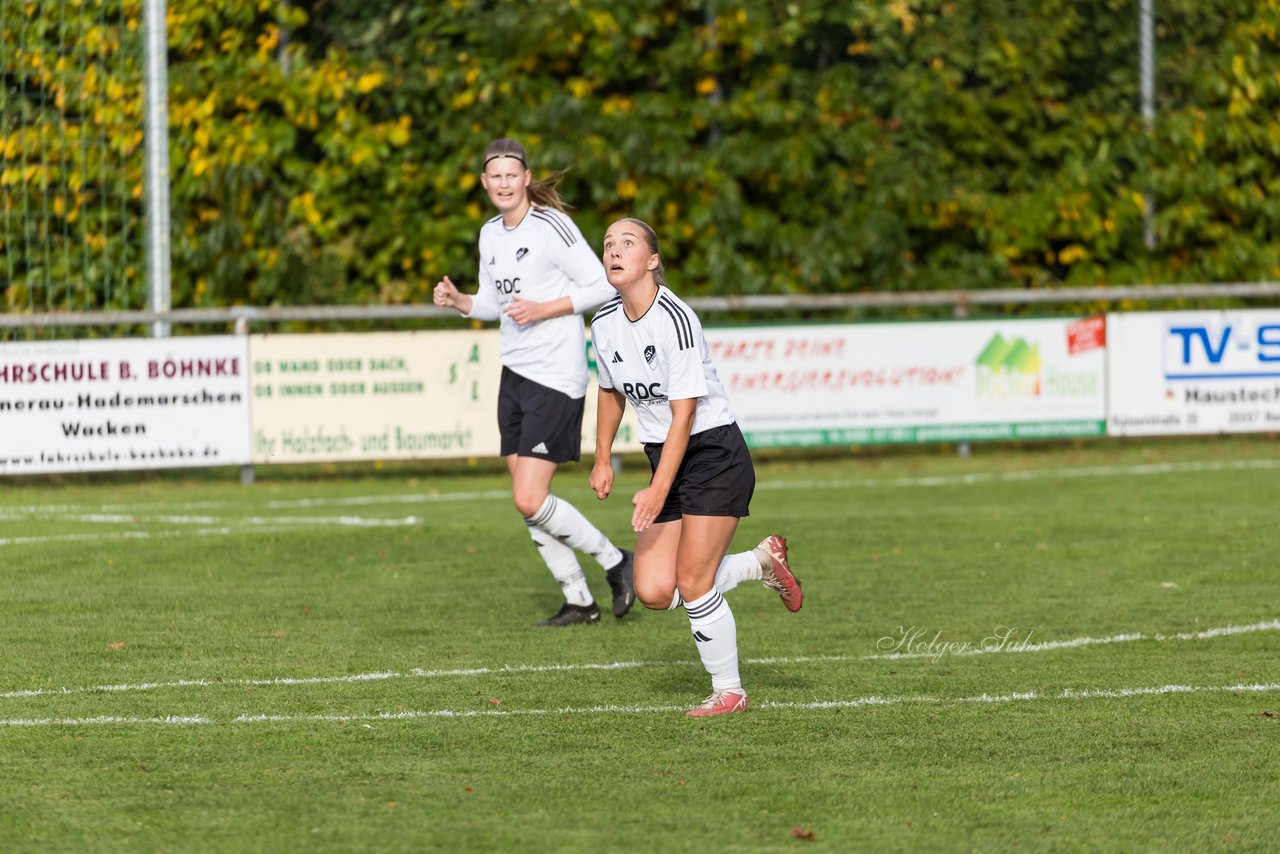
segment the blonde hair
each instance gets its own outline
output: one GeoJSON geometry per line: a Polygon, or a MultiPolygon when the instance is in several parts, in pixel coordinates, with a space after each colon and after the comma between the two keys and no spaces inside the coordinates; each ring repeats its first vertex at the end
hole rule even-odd
{"type": "MultiPolygon", "coordinates": [[[[536,205],[564,212],[570,207],[560,195],[557,188],[565,173],[561,170],[550,174],[545,179],[532,179],[526,191],[530,199],[536,205]]],[[[512,157],[518,159],[527,170],[529,169],[526,151],[516,140],[508,138],[499,138],[492,141],[485,150],[482,165],[482,173],[486,169],[489,162],[494,159],[504,157],[512,157]]]]}
{"type": "Polygon", "coordinates": [[[633,217],[624,217],[618,221],[636,224],[642,232],[651,254],[657,255],[659,260],[656,268],[651,271],[656,284],[661,287],[666,286],[665,275],[665,267],[662,260],[656,231],[649,225],[643,221],[633,217]]]}

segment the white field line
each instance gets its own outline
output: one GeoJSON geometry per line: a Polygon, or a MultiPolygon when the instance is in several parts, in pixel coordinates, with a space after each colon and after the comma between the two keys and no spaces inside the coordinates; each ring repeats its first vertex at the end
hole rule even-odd
{"type": "Polygon", "coordinates": [[[143,724],[179,725],[185,726],[192,725],[212,724],[212,720],[202,717],[180,716],[170,716],[146,718],[110,716],[97,716],[85,718],[37,718],[0,720],[0,726],[22,727],[130,724],[134,725],[143,724]]]}
{"type": "MultiPolygon", "coordinates": [[[[89,533],[0,537],[0,546],[43,544],[59,542],[93,542],[123,539],[163,539],[196,536],[221,536],[250,533],[279,533],[307,527],[406,527],[419,524],[421,520],[412,516],[399,519],[345,517],[300,517],[254,518],[234,520],[238,526],[222,526],[197,529],[176,529],[156,531],[101,531],[89,533]]],[[[129,517],[118,521],[142,522],[152,520],[129,517]]],[[[96,518],[88,521],[98,522],[117,521],[96,518]]]]}
{"type": "MultiPolygon", "coordinates": [[[[1266,693],[1280,691],[1280,683],[1254,683],[1217,686],[1168,685],[1153,687],[1110,689],[1069,689],[1048,693],[1032,691],[996,695],[984,694],[966,697],[949,697],[934,695],[874,696],[848,699],[804,702],[769,701],[752,704],[754,709],[818,710],[914,704],[938,705],[987,704],[1051,700],[1115,699],[1176,694],[1215,693],[1266,693]]],[[[408,711],[362,715],[242,715],[235,718],[234,723],[291,722],[332,722],[339,723],[408,720],[434,718],[492,718],[526,716],[671,713],[685,711],[689,706],[630,706],[604,705],[587,707],[567,707],[555,709],[475,710],[448,710],[408,711]]]]}
{"type": "MultiPolygon", "coordinates": [[[[930,487],[1062,478],[1083,478],[1172,474],[1193,472],[1263,470],[1280,469],[1280,459],[1261,458],[1235,461],[1193,461],[1172,463],[1041,469],[1018,471],[918,477],[788,481],[761,481],[756,489],[773,490],[930,487]]],[[[372,495],[325,498],[267,500],[263,505],[269,509],[290,509],[326,507],[511,500],[508,489],[464,492],[372,495]]],[[[11,514],[135,513],[153,509],[166,511],[187,510],[213,510],[244,507],[244,501],[201,501],[98,505],[71,504],[63,505],[24,505],[7,508],[4,512],[11,514]]]]}
{"type": "MultiPolygon", "coordinates": [[[[935,695],[871,696],[856,698],[804,702],[766,701],[753,705],[758,710],[799,710],[806,711],[917,704],[937,706],[1064,700],[1121,699],[1136,697],[1213,693],[1268,693],[1280,691],[1280,683],[1241,683],[1219,686],[1168,685],[1117,689],[1066,689],[1056,692],[1027,691],[1004,694],[983,694],[965,697],[948,697],[935,695]]],[[[321,722],[344,723],[364,723],[432,719],[493,718],[536,716],[679,713],[688,706],[633,706],[599,705],[586,707],[567,707],[551,709],[417,710],[369,714],[331,715],[283,715],[275,714],[239,715],[230,721],[235,724],[321,722]]],[[[186,717],[174,716],[143,718],[99,716],[82,718],[42,718],[0,719],[0,727],[120,725],[205,725],[219,723],[203,716],[186,717]]]]}
{"type": "MultiPolygon", "coordinates": [[[[398,519],[381,519],[353,516],[307,519],[303,517],[249,517],[244,519],[209,516],[198,517],[165,515],[152,518],[144,517],[146,509],[181,510],[213,510],[244,507],[242,502],[204,502],[100,505],[27,505],[0,510],[0,521],[24,521],[33,517],[92,523],[137,523],[198,524],[215,525],[201,530],[149,532],[134,531],[0,537],[0,547],[68,542],[94,542],[103,540],[169,538],[188,535],[221,536],[247,532],[259,533],[282,532],[294,527],[335,525],[356,527],[411,526],[421,522],[415,515],[398,519]]],[[[1013,472],[879,479],[768,481],[757,484],[758,489],[771,490],[930,487],[1044,479],[1152,475],[1206,471],[1227,471],[1280,469],[1280,460],[1264,458],[1238,461],[1197,461],[1178,463],[1047,469],[1013,472]]],[[[353,496],[311,499],[286,499],[264,502],[267,509],[298,509],[326,507],[466,502],[511,499],[506,489],[468,492],[353,496]]]]}
{"type": "MultiPolygon", "coordinates": [[[[0,693],[0,699],[7,699],[90,693],[126,693],[172,688],[227,686],[232,687],[250,686],[259,687],[342,684],[410,679],[427,679],[474,676],[531,674],[579,671],[610,671],[691,665],[697,663],[691,660],[645,660],[602,663],[578,663],[535,665],[515,665],[428,670],[415,668],[403,672],[386,671],[336,676],[288,677],[247,680],[184,679],[174,681],[37,689],[14,690],[0,693]]],[[[1203,640],[1250,633],[1280,630],[1280,620],[1271,620],[1248,625],[1219,627],[1198,632],[1167,634],[1126,633],[1100,638],[1083,638],[1034,644],[1014,644],[986,650],[975,650],[966,654],[1019,654],[1143,640],[1158,642],[1203,640]]],[[[960,655],[965,653],[920,652],[916,653],[886,653],[858,656],[838,655],[752,658],[744,660],[746,664],[778,664],[787,665],[936,657],[948,654],[960,655]]]]}
{"type": "Polygon", "coordinates": [[[603,671],[690,665],[696,663],[691,660],[671,660],[667,661],[645,661],[536,665],[519,665],[429,670],[414,668],[404,672],[388,671],[337,676],[291,677],[245,680],[187,679],[164,682],[102,685],[87,687],[67,687],[56,689],[34,689],[9,691],[0,694],[0,699],[91,693],[122,693],[174,688],[223,686],[242,687],[246,686],[261,687],[340,684],[410,679],[424,679],[488,675],[505,675],[578,671],[603,671]]]}
{"type": "MultiPolygon", "coordinates": [[[[324,507],[363,506],[391,504],[443,503],[510,499],[510,490],[491,490],[442,493],[397,494],[336,497],[330,498],[283,499],[269,500],[261,504],[268,509],[290,509],[324,507]]],[[[246,501],[201,501],[197,502],[172,502],[96,505],[76,504],[52,505],[25,505],[9,508],[5,511],[18,514],[125,513],[143,512],[153,509],[166,511],[183,510],[212,510],[243,507],[246,501]]]]}
{"type": "Polygon", "coordinates": [[[1022,471],[881,479],[808,480],[804,481],[771,481],[756,485],[758,489],[808,489],[868,487],[928,487],[1065,478],[1083,478],[1152,475],[1215,471],[1269,470],[1280,469],[1280,459],[1263,459],[1235,461],[1195,461],[1191,462],[1026,470],[1022,471]]]}
{"type": "MultiPolygon", "coordinates": [[[[129,531],[14,537],[0,537],[0,547],[15,545],[44,544],[58,542],[93,542],[118,539],[141,540],[154,539],[183,538],[195,536],[224,536],[244,532],[243,530],[229,527],[216,527],[200,529],[186,529],[159,531],[129,531]]],[[[251,529],[255,533],[271,533],[296,530],[296,526],[282,527],[264,527],[251,529]]]]}
{"type": "Polygon", "coordinates": [[[313,516],[241,517],[230,519],[214,516],[175,516],[171,515],[151,516],[132,514],[111,514],[103,513],[81,514],[7,514],[0,511],[0,521],[25,521],[31,519],[47,519],[63,521],[109,524],[158,523],[172,524],[211,525],[225,524],[229,522],[250,526],[273,525],[302,525],[401,526],[417,524],[420,520],[414,516],[399,518],[374,518],[354,516],[320,517],[313,516]]]}

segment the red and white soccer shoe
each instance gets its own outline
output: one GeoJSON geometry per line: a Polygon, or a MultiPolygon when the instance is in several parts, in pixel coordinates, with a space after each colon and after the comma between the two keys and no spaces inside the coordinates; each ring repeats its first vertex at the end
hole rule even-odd
{"type": "Polygon", "coordinates": [[[768,564],[763,571],[762,583],[766,587],[779,593],[785,607],[792,612],[800,610],[803,600],[802,584],[794,575],[789,567],[787,542],[784,537],[774,534],[763,539],[756,548],[768,558],[768,564]]]}
{"type": "Polygon", "coordinates": [[[749,711],[749,704],[747,696],[741,691],[714,690],[704,701],[701,705],[687,712],[685,716],[694,717],[702,717],[749,711]]]}

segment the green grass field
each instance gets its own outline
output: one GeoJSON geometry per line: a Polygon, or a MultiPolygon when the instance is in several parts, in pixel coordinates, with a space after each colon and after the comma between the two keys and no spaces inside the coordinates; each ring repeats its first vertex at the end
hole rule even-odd
{"type": "MultiPolygon", "coordinates": [[[[0,851],[563,850],[1274,850],[1280,735],[1280,605],[1276,552],[1280,441],[1256,438],[1018,448],[979,445],[968,459],[935,450],[882,452],[839,458],[773,456],[758,463],[759,489],[735,545],[746,549],[772,530],[788,535],[807,604],[794,615],[755,583],[731,592],[751,713],[698,722],[680,714],[707,693],[684,614],[639,612],[595,626],[546,631],[529,625],[559,607],[559,591],[533,550],[499,472],[260,470],[258,484],[241,488],[233,472],[5,484],[0,511],[0,851]]],[[[628,546],[629,497],[647,469],[629,458],[614,498],[600,505],[586,487],[587,467],[566,467],[555,488],[628,546]]],[[[602,571],[585,562],[598,598],[608,600],[602,571]]]]}

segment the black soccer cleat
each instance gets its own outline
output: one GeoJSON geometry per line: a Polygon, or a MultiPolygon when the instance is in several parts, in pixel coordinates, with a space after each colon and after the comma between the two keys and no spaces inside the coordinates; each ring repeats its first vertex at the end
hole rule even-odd
{"type": "Polygon", "coordinates": [[[585,606],[576,606],[566,602],[556,614],[544,620],[538,621],[533,625],[541,627],[560,627],[578,624],[587,624],[599,622],[601,615],[599,608],[595,603],[585,606]]]}
{"type": "Polygon", "coordinates": [[[624,616],[632,607],[636,599],[633,580],[634,568],[634,555],[630,550],[620,549],[623,556],[621,561],[614,567],[606,571],[606,577],[612,592],[612,613],[617,618],[624,616]]]}

